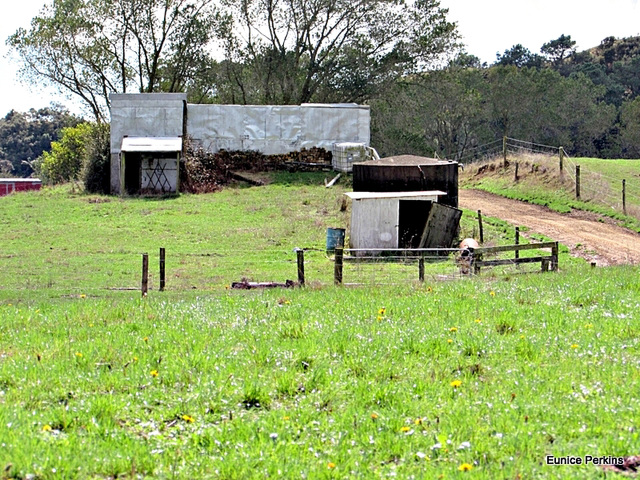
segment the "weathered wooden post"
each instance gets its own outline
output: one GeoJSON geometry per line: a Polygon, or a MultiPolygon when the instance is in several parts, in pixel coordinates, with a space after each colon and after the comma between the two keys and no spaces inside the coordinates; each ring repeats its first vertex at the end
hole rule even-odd
{"type": "MultiPolygon", "coordinates": [[[[515,227],[515,245],[519,245],[520,235],[520,231],[519,227],[515,227]]],[[[515,250],[515,258],[516,260],[519,259],[519,250],[515,250]]]]}
{"type": "Polygon", "coordinates": [[[564,151],[563,146],[559,147],[559,169],[560,175],[562,178],[563,174],[563,169],[564,151]]]}
{"type": "Polygon", "coordinates": [[[471,262],[474,274],[479,274],[480,272],[481,266],[480,268],[480,263],[482,259],[482,254],[478,253],[475,250],[471,249],[471,262]]]}
{"type": "Polygon", "coordinates": [[[419,280],[420,282],[424,282],[424,272],[425,274],[424,265],[424,256],[421,256],[419,259],[419,264],[418,262],[419,270],[419,280]]]}
{"type": "Polygon", "coordinates": [[[160,280],[159,291],[164,291],[165,287],[165,253],[165,248],[161,247],[159,251],[159,270],[160,280]]]}
{"type": "Polygon", "coordinates": [[[334,285],[341,285],[343,278],[343,246],[339,246],[335,249],[334,268],[334,285]]]}
{"type": "Polygon", "coordinates": [[[559,246],[558,242],[555,242],[551,250],[551,270],[554,271],[558,271],[558,265],[559,261],[558,257],[559,253],[559,246]]]}
{"type": "Polygon", "coordinates": [[[483,231],[482,217],[481,210],[478,210],[478,214],[479,232],[479,237],[481,245],[484,242],[483,231]]]}
{"type": "Polygon", "coordinates": [[[515,164],[515,168],[514,181],[517,182],[519,180],[518,175],[519,162],[516,160],[515,164]]]}
{"type": "Polygon", "coordinates": [[[626,215],[627,215],[626,204],[626,179],[623,179],[622,182],[622,196],[623,214],[626,215]]]}
{"type": "Polygon", "coordinates": [[[575,187],[576,191],[576,199],[580,199],[580,166],[578,165],[576,165],[576,183],[575,187]]]}
{"type": "Polygon", "coordinates": [[[506,168],[507,168],[507,137],[505,136],[503,136],[503,167],[506,168]]]}
{"type": "Polygon", "coordinates": [[[142,259],[142,273],[141,292],[143,297],[147,296],[148,288],[148,254],[143,254],[142,259]]]}
{"type": "Polygon", "coordinates": [[[298,282],[299,286],[304,287],[305,285],[304,259],[304,250],[300,248],[296,248],[297,258],[297,264],[298,278],[298,282]]]}

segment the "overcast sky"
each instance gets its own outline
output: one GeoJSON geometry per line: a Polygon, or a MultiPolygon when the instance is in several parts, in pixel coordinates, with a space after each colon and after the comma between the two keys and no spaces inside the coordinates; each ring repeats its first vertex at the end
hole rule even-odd
{"type": "MultiPolygon", "coordinates": [[[[502,53],[519,42],[535,53],[539,53],[541,45],[564,34],[569,35],[577,42],[578,49],[582,50],[596,46],[607,36],[624,37],[640,35],[640,8],[636,0],[441,0],[441,5],[449,9],[449,19],[458,23],[458,29],[463,38],[468,53],[478,56],[484,62],[491,63],[495,61],[497,52],[502,53]]],[[[13,4],[5,5],[0,22],[0,105],[0,117],[13,109],[21,111],[46,106],[53,100],[72,106],[71,102],[58,92],[37,87],[31,88],[20,83],[17,78],[17,65],[9,56],[5,41],[19,27],[28,27],[31,18],[35,16],[46,2],[42,0],[21,0],[13,4]]]]}

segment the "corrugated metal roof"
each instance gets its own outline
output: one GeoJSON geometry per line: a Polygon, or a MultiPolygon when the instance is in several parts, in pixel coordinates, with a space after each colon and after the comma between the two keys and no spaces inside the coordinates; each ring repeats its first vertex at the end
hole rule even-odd
{"type": "Polygon", "coordinates": [[[405,198],[428,197],[435,197],[448,195],[444,191],[435,190],[431,191],[419,191],[397,192],[349,192],[344,194],[353,200],[386,198],[405,198]]]}
{"type": "Polygon", "coordinates": [[[122,141],[121,148],[121,152],[178,152],[182,150],[182,137],[124,137],[122,141]]]}

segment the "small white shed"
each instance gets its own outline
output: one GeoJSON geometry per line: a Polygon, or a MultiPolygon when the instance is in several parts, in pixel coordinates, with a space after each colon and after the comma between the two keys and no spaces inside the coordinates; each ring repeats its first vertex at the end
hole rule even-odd
{"type": "Polygon", "coordinates": [[[131,194],[150,193],[177,193],[179,186],[179,173],[180,155],[182,151],[182,138],[178,137],[124,137],[120,148],[121,164],[120,170],[121,180],[121,191],[131,194]]]}
{"type": "Polygon", "coordinates": [[[344,194],[352,200],[350,235],[349,244],[353,249],[416,248],[419,243],[433,203],[438,201],[438,197],[446,196],[445,192],[437,190],[429,191],[394,192],[351,192],[344,194]]]}

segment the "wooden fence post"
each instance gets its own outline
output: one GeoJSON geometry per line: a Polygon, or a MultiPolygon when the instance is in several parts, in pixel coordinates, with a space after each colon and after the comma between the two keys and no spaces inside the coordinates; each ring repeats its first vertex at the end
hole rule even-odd
{"type": "MultiPolygon", "coordinates": [[[[519,227],[515,227],[515,245],[519,245],[520,235],[520,231],[519,227]]],[[[518,259],[519,257],[519,250],[516,250],[515,253],[515,259],[518,259]]]]}
{"type": "Polygon", "coordinates": [[[505,136],[503,136],[503,167],[506,168],[507,168],[507,137],[505,136]]]}
{"type": "Polygon", "coordinates": [[[563,174],[563,166],[564,154],[564,150],[562,146],[560,147],[559,148],[559,169],[560,175],[562,178],[563,174]]]}
{"type": "Polygon", "coordinates": [[[626,215],[627,215],[626,204],[626,179],[623,179],[622,182],[622,196],[623,214],[626,215]]]}
{"type": "Polygon", "coordinates": [[[559,250],[559,246],[558,242],[555,242],[555,243],[551,250],[551,270],[554,271],[558,271],[558,267],[559,259],[558,261],[559,250]]]}
{"type": "Polygon", "coordinates": [[[576,165],[576,183],[575,187],[576,191],[576,199],[580,199],[580,166],[578,165],[576,165]]]}
{"type": "Polygon", "coordinates": [[[341,285],[343,280],[343,248],[338,246],[335,250],[334,269],[334,285],[341,285]]]}
{"type": "Polygon", "coordinates": [[[298,280],[299,286],[304,287],[305,285],[304,259],[304,249],[296,249],[297,257],[297,262],[298,280]]]}
{"type": "Polygon", "coordinates": [[[515,166],[514,181],[517,182],[519,180],[518,175],[519,162],[516,160],[515,166]]]}
{"type": "Polygon", "coordinates": [[[483,230],[482,217],[481,210],[478,210],[478,214],[479,232],[479,237],[481,245],[483,242],[484,244],[483,230]]]}
{"type": "Polygon", "coordinates": [[[424,256],[421,256],[419,259],[419,264],[418,262],[419,270],[419,280],[420,282],[424,282],[424,272],[425,274],[424,265],[424,256]]]}
{"type": "Polygon", "coordinates": [[[147,296],[148,288],[148,254],[143,254],[142,259],[142,273],[141,292],[143,297],[147,296]]]}
{"type": "Polygon", "coordinates": [[[472,252],[471,257],[472,261],[473,273],[477,275],[478,274],[480,273],[480,263],[479,263],[482,259],[482,254],[478,254],[474,252],[472,252]]]}
{"type": "Polygon", "coordinates": [[[164,291],[165,287],[165,261],[166,255],[165,257],[166,252],[164,247],[161,247],[159,253],[159,268],[160,280],[159,291],[164,291]]]}

